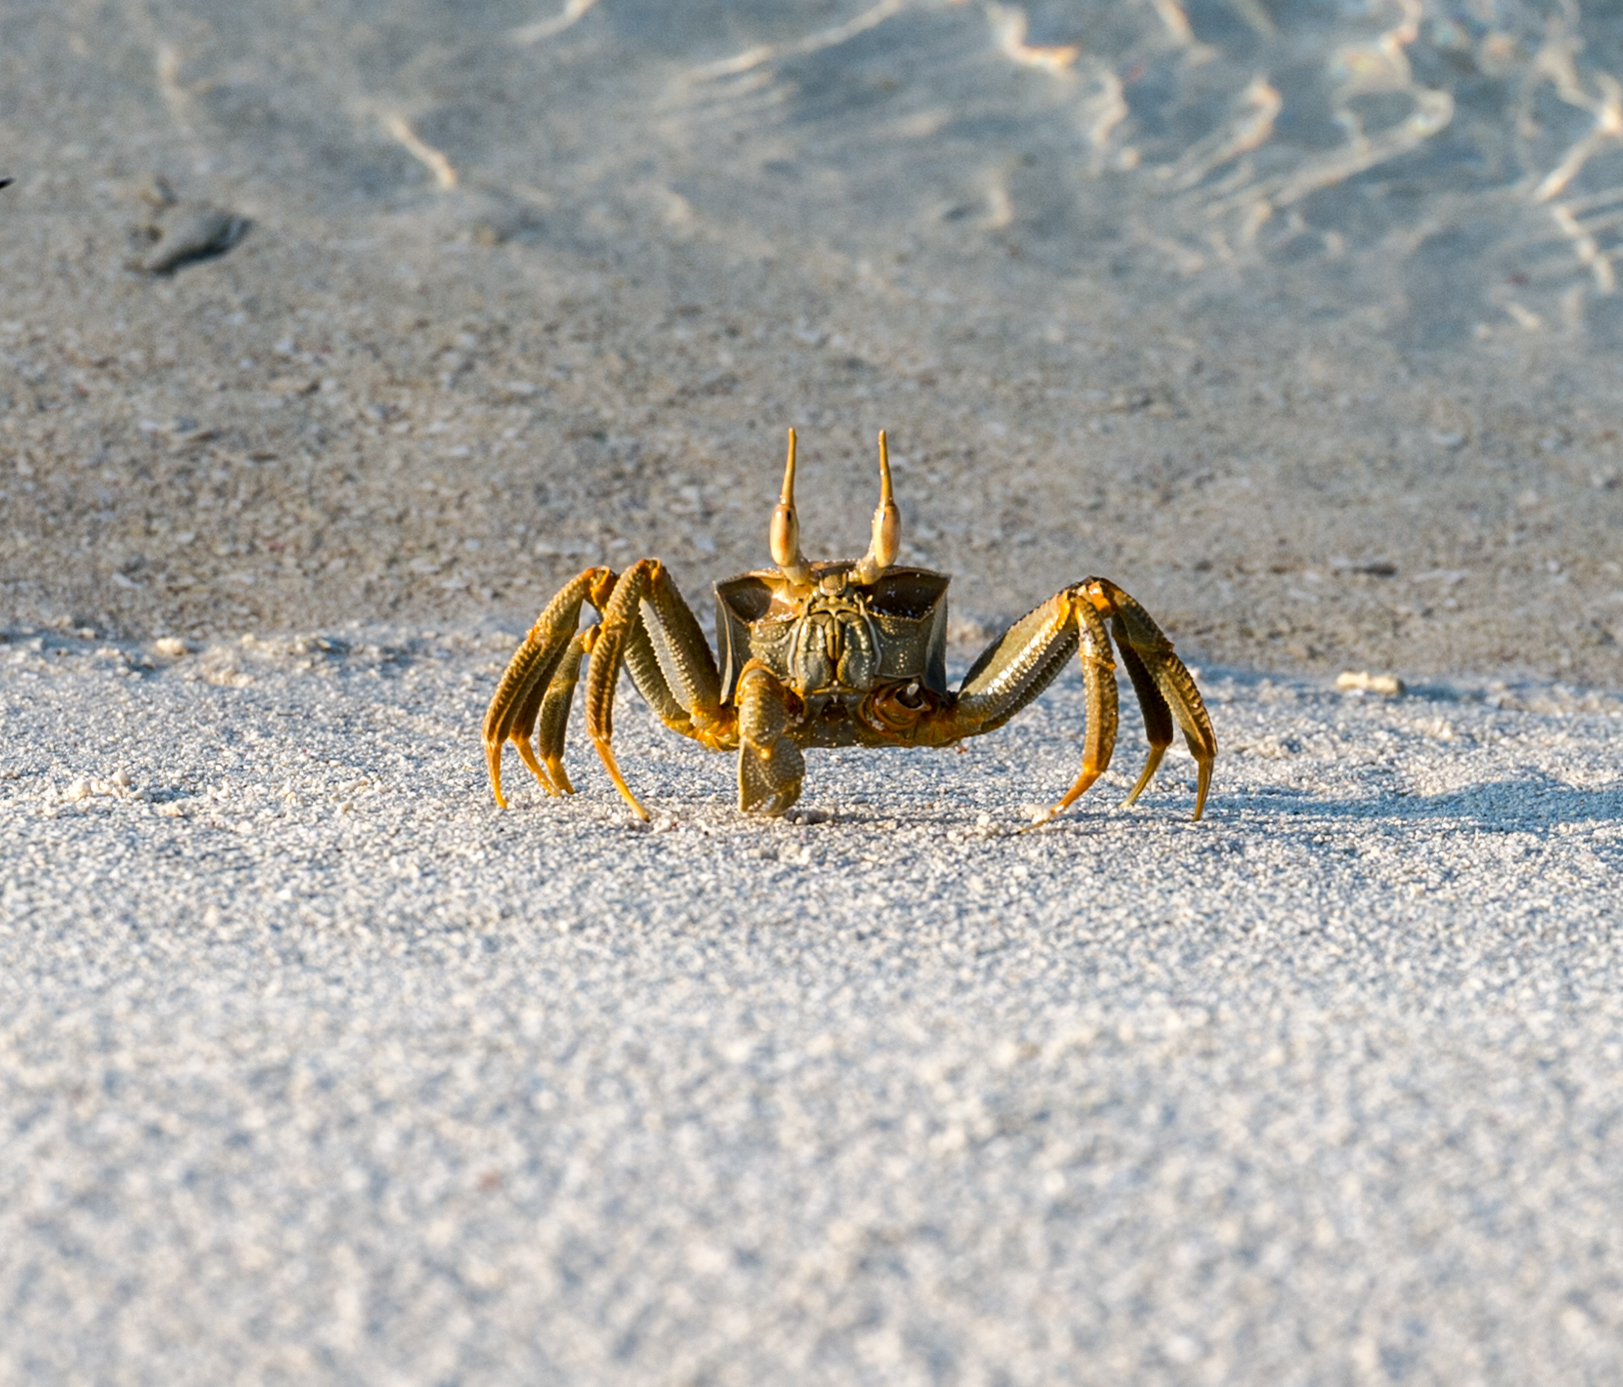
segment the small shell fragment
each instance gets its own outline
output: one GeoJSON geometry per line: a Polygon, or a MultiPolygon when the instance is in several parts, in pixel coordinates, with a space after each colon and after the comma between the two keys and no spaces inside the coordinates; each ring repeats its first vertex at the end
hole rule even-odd
{"type": "Polygon", "coordinates": [[[159,239],[137,262],[139,268],[152,274],[166,274],[188,262],[224,253],[240,241],[249,228],[249,220],[237,214],[206,204],[180,204],[169,210],[158,220],[159,239]]]}
{"type": "Polygon", "coordinates": [[[136,190],[137,196],[150,206],[160,209],[171,207],[179,200],[167,178],[161,173],[153,172],[142,180],[136,190]]]}
{"type": "Polygon", "coordinates": [[[1337,676],[1336,686],[1339,690],[1368,692],[1390,697],[1401,696],[1405,691],[1405,686],[1397,676],[1386,674],[1372,674],[1366,671],[1346,671],[1337,676]]]}

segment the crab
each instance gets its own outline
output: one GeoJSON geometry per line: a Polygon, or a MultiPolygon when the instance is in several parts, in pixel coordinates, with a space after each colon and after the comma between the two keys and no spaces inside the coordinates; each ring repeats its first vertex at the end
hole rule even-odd
{"type": "Polygon", "coordinates": [[[612,747],[614,699],[622,667],[665,725],[711,750],[737,752],[738,807],[744,814],[780,816],[797,803],[805,774],[804,749],[816,747],[946,747],[1000,728],[1039,696],[1078,651],[1087,701],[1080,773],[1062,797],[1033,820],[1045,823],[1071,806],[1109,768],[1117,732],[1117,688],[1112,637],[1139,700],[1150,749],[1146,765],[1124,803],[1131,805],[1150,783],[1179,725],[1198,768],[1194,819],[1202,815],[1218,744],[1195,680],[1146,609],[1110,580],[1092,576],[1065,588],[1013,624],[976,659],[956,690],[949,688],[945,668],[948,575],[899,563],[900,514],[894,501],[886,435],[879,433],[880,494],[867,553],[856,561],[807,562],[801,550],[795,502],[796,434],[791,428],[781,496],[770,521],[769,544],[774,564],[715,584],[719,663],[691,610],[659,558],[643,558],[617,574],[607,567],[586,568],[548,603],[508,664],[484,718],[483,737],[494,800],[505,808],[501,779],[503,745],[509,741],[549,796],[575,792],[563,763],[566,724],[586,659],[586,729],[611,780],[638,818],[650,817],[621,774],[612,747]],[[581,629],[581,610],[588,603],[601,619],[581,629]]]}

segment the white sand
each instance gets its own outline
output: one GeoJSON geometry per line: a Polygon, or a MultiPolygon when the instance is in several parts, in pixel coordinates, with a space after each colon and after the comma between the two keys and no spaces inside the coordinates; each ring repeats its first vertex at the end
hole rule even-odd
{"type": "Polygon", "coordinates": [[[0,1109],[8,1114],[0,1176],[0,1382],[214,1383],[301,1380],[407,1383],[1411,1382],[1603,1383],[1623,1373],[1623,905],[1623,704],[1544,686],[1433,686],[1396,701],[1339,695],[1320,684],[1205,671],[1223,750],[1206,822],[1190,824],[1192,763],[1178,756],[1137,808],[1117,808],[1140,751],[1135,737],[1078,815],[1033,834],[1009,830],[1070,778],[1081,709],[1072,673],[1030,715],[964,752],[813,757],[803,823],[745,822],[730,808],[731,762],[670,738],[628,697],[619,723],[623,765],[657,816],[639,831],[578,744],[579,797],[546,802],[513,761],[514,810],[491,807],[474,730],[508,638],[392,634],[214,648],[175,662],[55,635],[0,646],[0,1109]]]}

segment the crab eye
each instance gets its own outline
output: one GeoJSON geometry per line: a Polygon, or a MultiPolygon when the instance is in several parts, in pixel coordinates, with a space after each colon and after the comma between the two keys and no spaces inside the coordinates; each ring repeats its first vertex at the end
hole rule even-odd
{"type": "Polygon", "coordinates": [[[772,517],[769,532],[769,544],[773,560],[793,582],[804,583],[809,579],[810,571],[800,549],[799,525],[794,506],[794,489],[796,465],[796,433],[791,427],[788,432],[788,452],[781,495],[772,517]]]}
{"type": "Polygon", "coordinates": [[[769,535],[769,546],[773,561],[783,567],[789,567],[795,563],[800,552],[798,520],[791,505],[781,502],[775,509],[771,521],[769,535]]]}

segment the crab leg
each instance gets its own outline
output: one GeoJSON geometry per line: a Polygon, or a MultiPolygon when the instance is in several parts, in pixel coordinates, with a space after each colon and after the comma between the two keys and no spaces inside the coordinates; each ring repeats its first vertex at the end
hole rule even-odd
{"type": "Polygon", "coordinates": [[[1015,623],[978,658],[962,682],[949,717],[949,740],[994,731],[1010,720],[1048,688],[1080,641],[1074,601],[1069,590],[1059,593],[1015,623]]]}
{"type": "Polygon", "coordinates": [[[1127,640],[1120,622],[1112,619],[1111,628],[1140,705],[1150,749],[1144,768],[1138,780],[1123,803],[1124,807],[1133,804],[1153,778],[1172,739],[1174,727],[1172,714],[1142,658],[1127,640]]]}
{"type": "Polygon", "coordinates": [[[1038,822],[1046,822],[1073,804],[1108,768],[1114,748],[1118,724],[1118,696],[1109,636],[1099,615],[1075,587],[1060,593],[1016,623],[980,657],[962,684],[950,718],[963,736],[998,728],[1033,701],[1056,676],[1074,650],[1081,654],[1086,710],[1082,768],[1068,791],[1038,822]]]}
{"type": "Polygon", "coordinates": [[[775,817],[787,811],[800,796],[805,768],[802,750],[786,735],[792,716],[789,693],[765,665],[752,659],[745,665],[737,687],[739,746],[738,778],[740,811],[775,817]]]}
{"type": "Polygon", "coordinates": [[[1070,806],[1107,770],[1113,753],[1118,724],[1118,694],[1109,636],[1099,614],[1084,599],[1072,598],[1072,606],[1080,626],[1079,646],[1084,679],[1086,713],[1082,768],[1069,790],[1047,813],[1046,818],[1053,818],[1070,806]]]}
{"type": "Polygon", "coordinates": [[[720,676],[713,653],[699,623],[663,565],[655,561],[639,604],[641,618],[625,651],[626,663],[639,689],[669,727],[713,749],[729,749],[736,744],[736,714],[722,707],[720,676]]]}
{"type": "Polygon", "coordinates": [[[922,726],[919,741],[944,742],[997,729],[1032,702],[1052,681],[1073,651],[1080,651],[1087,705],[1082,770],[1065,795],[1043,816],[1044,823],[1073,804],[1109,767],[1118,725],[1117,683],[1110,648],[1112,635],[1138,695],[1150,749],[1147,765],[1126,802],[1134,802],[1151,780],[1171,740],[1174,720],[1182,728],[1198,768],[1196,819],[1202,813],[1216,751],[1216,737],[1195,683],[1161,630],[1138,603],[1108,580],[1092,578],[1066,589],[1016,623],[975,662],[952,703],[922,726]]]}
{"type": "MultiPolygon", "coordinates": [[[[1135,798],[1153,773],[1170,738],[1170,727],[1165,725],[1165,712],[1169,712],[1179,725],[1197,765],[1197,796],[1194,817],[1198,821],[1203,811],[1217,749],[1215,733],[1195,681],[1167,638],[1140,603],[1107,579],[1092,578],[1080,585],[1080,591],[1098,611],[1111,617],[1112,628],[1125,659],[1129,648],[1138,657],[1161,699],[1161,710],[1152,713],[1151,704],[1144,703],[1146,727],[1152,747],[1150,762],[1130,798],[1135,798]],[[1158,748],[1158,736],[1165,739],[1158,748]]],[[[1139,687],[1138,675],[1134,674],[1135,688],[1139,687]]]]}
{"type": "Polygon", "coordinates": [[[720,704],[720,682],[713,656],[692,613],[657,559],[640,560],[621,575],[603,609],[603,618],[592,646],[586,693],[587,729],[608,773],[632,811],[645,820],[649,816],[627,786],[612,751],[613,700],[622,664],[630,667],[634,682],[668,726],[711,746],[733,745],[735,719],[720,704]]]}
{"type": "Polygon", "coordinates": [[[585,570],[561,590],[545,608],[510,661],[487,711],[483,731],[489,776],[497,805],[506,807],[501,785],[501,756],[503,741],[512,740],[529,769],[550,793],[556,794],[561,786],[554,785],[536,759],[530,743],[547,690],[577,631],[583,602],[600,608],[616,578],[609,568],[598,567],[585,570]]]}
{"type": "MultiPolygon", "coordinates": [[[[569,643],[554,670],[540,705],[536,736],[541,762],[551,780],[552,793],[571,794],[575,791],[563,765],[562,756],[568,717],[578,682],[581,660],[593,649],[600,626],[594,625],[577,632],[569,643]]],[[[522,756],[528,747],[521,743],[520,750],[522,756]]]]}

